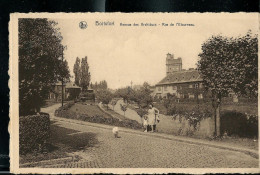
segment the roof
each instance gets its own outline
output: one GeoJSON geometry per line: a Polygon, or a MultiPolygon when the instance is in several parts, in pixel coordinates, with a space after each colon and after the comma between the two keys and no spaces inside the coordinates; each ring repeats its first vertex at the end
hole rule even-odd
{"type": "Polygon", "coordinates": [[[80,87],[76,85],[71,83],[71,82],[67,83],[66,82],[66,87],[64,88],[69,89],[75,88],[76,89],[80,88],[80,87]]]}
{"type": "Polygon", "coordinates": [[[186,70],[188,71],[184,71],[174,72],[168,75],[164,78],[158,83],[155,85],[172,84],[179,83],[194,82],[203,81],[198,71],[199,70],[186,70]]]}

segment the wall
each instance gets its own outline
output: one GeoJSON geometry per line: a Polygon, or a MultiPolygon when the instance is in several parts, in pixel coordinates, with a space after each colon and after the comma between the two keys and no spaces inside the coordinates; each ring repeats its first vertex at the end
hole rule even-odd
{"type": "Polygon", "coordinates": [[[160,115],[160,121],[157,125],[158,132],[166,133],[176,135],[188,136],[192,135],[201,138],[205,138],[212,137],[214,132],[214,122],[213,118],[207,118],[201,121],[196,130],[194,127],[189,125],[189,122],[183,118],[181,119],[178,117],[177,116],[174,120],[172,116],[160,115]]]}

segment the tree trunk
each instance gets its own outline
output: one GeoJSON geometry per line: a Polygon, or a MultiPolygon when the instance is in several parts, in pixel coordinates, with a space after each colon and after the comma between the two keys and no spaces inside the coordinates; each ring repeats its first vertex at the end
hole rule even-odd
{"type": "Polygon", "coordinates": [[[215,124],[216,128],[215,130],[216,132],[216,136],[219,137],[220,135],[220,103],[217,103],[216,112],[216,121],[215,119],[216,125],[215,124]]]}
{"type": "Polygon", "coordinates": [[[220,136],[220,111],[221,99],[221,95],[214,95],[212,101],[213,99],[212,103],[213,107],[215,111],[214,110],[215,114],[215,136],[218,137],[220,136]]]}

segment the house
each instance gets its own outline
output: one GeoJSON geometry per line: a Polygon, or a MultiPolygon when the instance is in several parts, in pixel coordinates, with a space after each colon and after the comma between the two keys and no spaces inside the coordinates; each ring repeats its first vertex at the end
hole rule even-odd
{"type": "MultiPolygon", "coordinates": [[[[168,53],[166,57],[166,77],[165,77],[159,82],[155,85],[155,89],[153,92],[153,96],[156,97],[168,98],[168,96],[174,96],[178,98],[201,99],[206,98],[209,94],[209,92],[205,91],[203,84],[203,80],[198,70],[191,68],[187,70],[182,69],[182,60],[179,56],[179,58],[175,59],[173,55],[168,53]]],[[[234,92],[230,92],[229,94],[229,98],[233,98],[233,102],[238,102],[238,99],[234,92]]]]}
{"type": "Polygon", "coordinates": [[[161,97],[166,97],[167,99],[167,96],[172,95],[176,96],[178,98],[197,98],[202,99],[203,97],[203,81],[198,71],[193,69],[189,69],[191,70],[179,71],[173,72],[169,74],[158,83],[155,85],[154,96],[161,97]]]}
{"type": "Polygon", "coordinates": [[[65,99],[68,100],[72,100],[78,98],[79,95],[81,91],[81,88],[78,86],[70,82],[68,83],[66,83],[65,88],[65,99]]]}
{"type": "MultiPolygon", "coordinates": [[[[64,100],[72,100],[78,97],[81,91],[81,88],[70,82],[68,83],[64,83],[63,86],[63,94],[64,100]]],[[[62,84],[63,83],[59,82],[53,85],[52,84],[52,89],[49,95],[48,99],[51,100],[57,101],[61,101],[62,97],[62,84]]]]}
{"type": "Polygon", "coordinates": [[[205,96],[204,91],[203,85],[203,81],[198,71],[193,68],[191,68],[187,70],[182,69],[182,59],[183,58],[179,57],[175,59],[173,54],[168,53],[166,57],[166,77],[162,79],[159,83],[156,84],[153,92],[153,96],[156,97],[162,97],[175,96],[178,98],[196,98],[201,99],[205,96]]]}

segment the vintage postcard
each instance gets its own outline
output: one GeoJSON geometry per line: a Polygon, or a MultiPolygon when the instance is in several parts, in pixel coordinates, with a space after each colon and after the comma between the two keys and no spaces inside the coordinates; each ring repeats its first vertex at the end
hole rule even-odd
{"type": "Polygon", "coordinates": [[[259,173],[258,122],[258,44],[259,25],[259,13],[27,13],[12,13],[10,17],[9,29],[10,53],[9,85],[10,89],[10,121],[9,130],[11,138],[10,145],[11,173],[130,173],[229,173],[259,173]]]}

